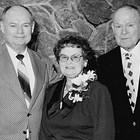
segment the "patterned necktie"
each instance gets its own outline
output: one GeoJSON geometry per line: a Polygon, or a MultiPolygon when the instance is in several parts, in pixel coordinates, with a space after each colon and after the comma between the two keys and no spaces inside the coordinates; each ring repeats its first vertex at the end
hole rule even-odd
{"type": "Polygon", "coordinates": [[[136,99],[135,92],[134,82],[133,75],[133,66],[131,61],[132,55],[133,54],[126,53],[125,56],[126,65],[124,74],[127,80],[126,82],[127,92],[129,99],[132,110],[133,112],[135,108],[136,99]]]}
{"type": "Polygon", "coordinates": [[[18,72],[18,78],[22,89],[23,89],[25,97],[25,99],[29,104],[31,99],[31,94],[29,80],[27,71],[25,65],[22,60],[23,60],[24,56],[25,55],[19,54],[16,56],[18,60],[20,60],[18,64],[18,70],[17,68],[18,72]]]}

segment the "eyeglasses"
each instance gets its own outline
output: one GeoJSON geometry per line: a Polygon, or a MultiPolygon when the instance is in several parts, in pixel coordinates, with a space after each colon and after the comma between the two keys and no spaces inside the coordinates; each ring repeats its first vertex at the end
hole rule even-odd
{"type": "Polygon", "coordinates": [[[69,57],[72,61],[77,63],[78,62],[79,62],[81,57],[84,57],[81,55],[75,55],[75,54],[70,57],[66,56],[68,55],[61,54],[59,58],[60,62],[67,62],[69,59],[69,57]]]}

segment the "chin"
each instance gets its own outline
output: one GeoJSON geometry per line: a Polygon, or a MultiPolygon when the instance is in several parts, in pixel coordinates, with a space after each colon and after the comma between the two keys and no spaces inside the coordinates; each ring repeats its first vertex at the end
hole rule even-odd
{"type": "Polygon", "coordinates": [[[123,48],[127,51],[131,51],[134,47],[130,46],[124,46],[123,48]]]}
{"type": "Polygon", "coordinates": [[[72,79],[76,77],[78,75],[72,74],[66,74],[65,76],[70,79],[72,79]]]}

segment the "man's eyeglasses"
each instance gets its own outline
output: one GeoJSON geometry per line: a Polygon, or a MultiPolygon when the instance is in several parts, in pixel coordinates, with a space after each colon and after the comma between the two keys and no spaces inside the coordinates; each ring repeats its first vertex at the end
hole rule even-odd
{"type": "Polygon", "coordinates": [[[81,57],[84,57],[81,55],[75,55],[75,54],[70,57],[66,56],[68,55],[61,54],[59,58],[60,62],[67,62],[70,58],[73,62],[77,62],[76,63],[80,61],[81,57]]]}

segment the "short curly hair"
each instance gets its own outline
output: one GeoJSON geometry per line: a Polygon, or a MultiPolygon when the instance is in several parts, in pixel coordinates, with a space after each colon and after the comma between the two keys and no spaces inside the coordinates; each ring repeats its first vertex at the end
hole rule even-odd
{"type": "Polygon", "coordinates": [[[82,50],[82,54],[84,59],[87,60],[91,59],[93,56],[92,57],[93,53],[92,55],[93,51],[92,48],[90,46],[89,42],[87,41],[88,40],[80,36],[76,35],[69,35],[71,36],[67,36],[65,37],[60,39],[55,46],[53,50],[54,52],[54,54],[56,58],[57,62],[59,62],[60,53],[63,48],[68,47],[69,44],[73,44],[71,45],[70,46],[70,47],[81,48],[82,50]]]}

